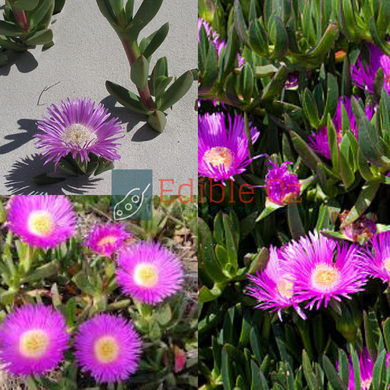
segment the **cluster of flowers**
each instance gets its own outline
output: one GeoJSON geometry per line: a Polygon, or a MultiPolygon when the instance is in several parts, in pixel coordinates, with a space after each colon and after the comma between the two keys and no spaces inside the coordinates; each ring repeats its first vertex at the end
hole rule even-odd
{"type": "MultiPolygon", "coordinates": [[[[155,243],[140,242],[128,245],[127,241],[132,236],[119,224],[94,225],[83,244],[102,256],[113,259],[117,264],[116,280],[124,293],[145,304],[156,305],[180,290],[184,277],[184,273],[179,259],[168,250],[155,243]]],[[[0,359],[8,371],[14,374],[28,375],[33,374],[40,375],[55,368],[63,359],[64,351],[69,348],[70,336],[66,328],[66,322],[62,314],[48,306],[38,305],[26,305],[17,309],[6,317],[0,328],[0,359]]],[[[98,382],[109,383],[126,379],[137,370],[141,353],[141,339],[131,322],[123,318],[107,314],[100,314],[83,323],[79,328],[74,340],[75,355],[83,370],[90,373],[98,382]]],[[[32,247],[45,249],[54,248],[75,235],[77,218],[70,201],[64,196],[31,195],[29,196],[12,196],[7,205],[7,227],[24,242],[32,247]]]]}
{"type": "Polygon", "coordinates": [[[305,309],[320,309],[321,305],[327,306],[332,299],[339,301],[343,298],[351,299],[350,295],[362,291],[369,277],[378,278],[387,283],[390,282],[390,232],[377,234],[370,240],[368,247],[361,247],[355,244],[343,243],[342,244],[315,231],[301,238],[297,241],[292,241],[280,249],[271,246],[269,261],[265,269],[255,275],[247,275],[252,284],[248,287],[247,294],[259,301],[256,307],[277,312],[282,321],[281,310],[292,306],[302,318],[306,320],[306,316],[299,304],[305,302],[305,309]]]}
{"type": "MultiPolygon", "coordinates": [[[[198,154],[199,176],[208,177],[224,182],[234,176],[244,172],[252,160],[260,156],[251,157],[249,141],[245,131],[245,123],[242,117],[238,115],[233,119],[228,115],[228,128],[226,125],[224,113],[199,115],[198,135],[199,139],[198,154]]],[[[390,58],[379,50],[375,45],[368,44],[371,60],[369,66],[364,63],[361,55],[355,65],[351,66],[351,76],[354,84],[370,93],[374,93],[374,84],[375,76],[381,67],[384,72],[384,89],[390,93],[390,58]]],[[[340,145],[343,135],[343,110],[347,115],[351,131],[358,139],[358,130],[356,120],[351,107],[351,99],[345,95],[339,98],[337,110],[333,122],[336,131],[338,145],[340,145]]],[[[309,143],[313,150],[330,160],[330,152],[327,127],[323,127],[317,133],[313,132],[309,138],[309,143]]],[[[225,44],[219,40],[218,34],[212,30],[208,23],[200,19],[198,27],[204,26],[209,38],[220,52],[225,44]]],[[[252,144],[256,142],[260,134],[256,128],[251,125],[250,132],[252,144]]],[[[367,118],[371,121],[376,108],[368,104],[365,110],[367,118]]]]}
{"type": "MultiPolygon", "coordinates": [[[[364,62],[362,55],[358,58],[356,64],[351,66],[351,77],[353,84],[370,94],[374,94],[375,90],[374,85],[378,71],[382,68],[384,75],[384,82],[383,87],[387,93],[390,93],[390,57],[385,54],[373,44],[369,43],[367,45],[369,50],[370,60],[368,64],[364,62]]],[[[344,96],[339,98],[337,110],[333,122],[336,131],[338,144],[339,146],[343,135],[342,110],[345,110],[348,117],[350,129],[358,139],[358,130],[356,120],[351,107],[351,98],[344,96]]],[[[316,152],[329,159],[330,159],[330,152],[327,127],[319,129],[318,133],[313,133],[310,137],[309,141],[311,146],[316,152]]],[[[365,110],[366,116],[370,121],[373,117],[376,107],[367,103],[365,110]]]]}

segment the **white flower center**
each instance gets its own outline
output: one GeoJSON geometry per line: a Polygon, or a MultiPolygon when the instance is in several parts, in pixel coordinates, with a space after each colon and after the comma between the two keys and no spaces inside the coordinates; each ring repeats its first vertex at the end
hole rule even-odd
{"type": "Polygon", "coordinates": [[[221,165],[225,166],[226,170],[230,169],[232,165],[233,161],[233,155],[231,151],[227,148],[225,147],[214,147],[208,150],[207,150],[203,157],[203,159],[207,164],[211,164],[215,167],[221,166],[221,165]]]}
{"type": "Polygon", "coordinates": [[[63,133],[61,138],[64,143],[76,147],[80,147],[82,148],[88,145],[89,146],[93,145],[97,139],[97,136],[91,128],[82,124],[76,123],[68,127],[63,133]]]}
{"type": "Polygon", "coordinates": [[[281,278],[277,284],[277,289],[280,294],[283,298],[290,299],[292,298],[293,294],[293,290],[294,282],[289,279],[289,275],[286,275],[281,278]]]}
{"type": "Polygon", "coordinates": [[[361,382],[361,389],[364,390],[368,390],[370,387],[372,382],[372,378],[369,378],[361,382]]]}
{"type": "Polygon", "coordinates": [[[334,288],[339,282],[341,277],[339,270],[335,266],[322,263],[317,265],[312,274],[312,284],[317,290],[326,292],[334,288]]]}
{"type": "Polygon", "coordinates": [[[117,341],[114,337],[110,336],[103,336],[96,340],[94,344],[94,350],[96,358],[102,363],[111,363],[116,360],[119,354],[119,345],[117,341]]]}
{"type": "Polygon", "coordinates": [[[34,330],[30,330],[23,333],[20,338],[19,345],[19,350],[22,355],[28,358],[39,358],[43,356],[47,350],[49,343],[49,338],[45,331],[39,329],[34,330]]]}
{"type": "Polygon", "coordinates": [[[28,227],[30,232],[35,235],[41,237],[46,237],[53,233],[55,225],[52,215],[48,211],[44,210],[36,211],[31,213],[28,219],[28,227]]]}
{"type": "Polygon", "coordinates": [[[390,258],[386,258],[383,262],[383,266],[387,272],[390,272],[390,258]]]}
{"type": "Polygon", "coordinates": [[[159,277],[158,276],[158,271],[156,267],[152,264],[148,264],[144,263],[145,264],[141,264],[137,265],[134,271],[134,280],[137,285],[142,287],[146,287],[148,288],[156,286],[158,282],[159,277]]]}

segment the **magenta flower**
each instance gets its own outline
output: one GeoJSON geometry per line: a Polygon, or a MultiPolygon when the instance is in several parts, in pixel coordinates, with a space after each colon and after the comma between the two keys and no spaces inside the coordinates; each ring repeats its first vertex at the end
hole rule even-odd
{"type": "MultiPolygon", "coordinates": [[[[373,377],[374,362],[372,361],[367,349],[368,348],[364,348],[362,353],[359,359],[360,379],[361,383],[361,390],[368,390],[370,389],[373,377]]],[[[355,390],[355,384],[353,366],[351,357],[349,363],[350,368],[348,388],[350,390],[355,390]]],[[[386,368],[389,364],[390,354],[387,354],[386,359],[386,368]]]]}
{"type": "Polygon", "coordinates": [[[61,159],[69,154],[74,158],[80,157],[81,163],[85,160],[90,161],[90,153],[110,161],[119,160],[121,156],[116,152],[119,145],[117,141],[124,137],[120,121],[116,118],[107,119],[111,116],[101,103],[95,109],[95,104],[89,99],[77,99],[63,101],[58,105],[53,104],[48,110],[49,118],[44,117],[38,124],[39,133],[35,135],[37,148],[42,150],[43,155],[47,158],[45,164],[51,161],[55,162],[56,167],[61,159]]]}
{"type": "Polygon", "coordinates": [[[28,244],[35,247],[40,247],[46,249],[53,248],[67,240],[74,235],[76,228],[76,216],[71,203],[66,196],[42,195],[14,195],[9,201],[7,207],[8,212],[7,221],[7,225],[10,230],[28,244]]]}
{"type": "MultiPolygon", "coordinates": [[[[348,96],[339,97],[337,110],[333,120],[333,122],[336,132],[338,147],[341,142],[343,137],[342,118],[342,107],[344,107],[346,111],[350,128],[357,139],[358,137],[358,132],[356,120],[353,111],[352,112],[351,100],[348,96]]],[[[331,158],[330,149],[327,130],[327,126],[319,129],[317,134],[313,132],[309,138],[309,143],[314,151],[329,159],[331,158]]],[[[366,115],[370,121],[374,113],[374,108],[368,105],[365,109],[366,115]]]]}
{"type": "MultiPolygon", "coordinates": [[[[221,113],[207,114],[198,117],[198,168],[199,176],[209,177],[215,180],[224,182],[236,175],[243,173],[251,162],[259,156],[251,158],[250,156],[249,143],[245,131],[245,125],[243,117],[236,115],[233,121],[228,115],[229,125],[228,131],[226,128],[225,121],[225,116],[222,112],[221,113]]],[[[252,143],[255,143],[260,134],[256,127],[251,127],[250,132],[252,139],[252,143]]]]}
{"type": "MultiPolygon", "coordinates": [[[[226,49],[226,43],[222,40],[220,38],[219,34],[210,26],[209,22],[201,18],[198,18],[198,45],[200,42],[200,33],[202,26],[204,27],[210,44],[214,44],[216,48],[218,55],[219,57],[221,53],[221,51],[226,49]]],[[[238,65],[240,69],[244,64],[244,57],[243,59],[239,53],[238,56],[238,65]]]]}
{"type": "Polygon", "coordinates": [[[64,318],[61,314],[50,307],[42,305],[27,305],[17,309],[6,317],[0,328],[0,358],[2,363],[5,364],[7,371],[15,375],[41,375],[56,368],[63,359],[64,352],[68,347],[69,336],[66,329],[66,323],[64,318]]]}
{"type": "Polygon", "coordinates": [[[131,237],[131,234],[126,232],[123,224],[115,223],[117,224],[108,224],[104,225],[98,224],[94,226],[88,234],[85,243],[90,249],[104,256],[109,257],[120,249],[124,245],[125,241],[131,237]]]}
{"type": "Polygon", "coordinates": [[[89,372],[95,379],[98,383],[112,383],[126,380],[137,371],[139,364],[142,344],[141,339],[131,323],[122,318],[107,314],[100,314],[95,317],[83,323],[80,327],[75,340],[76,357],[84,372],[89,372]]]}
{"type": "Polygon", "coordinates": [[[182,285],[184,278],[184,272],[180,260],[171,252],[158,244],[154,243],[141,242],[130,247],[126,248],[119,253],[118,260],[119,268],[117,271],[117,282],[125,293],[142,302],[147,304],[154,305],[158,304],[165,299],[179,291],[182,285]]]}
{"type": "Polygon", "coordinates": [[[366,281],[366,273],[362,271],[359,265],[360,257],[360,252],[357,246],[344,244],[341,246],[333,240],[315,232],[303,237],[298,241],[293,241],[284,248],[283,255],[285,261],[289,262],[291,269],[291,273],[295,279],[294,290],[298,302],[308,301],[306,307],[311,309],[316,305],[317,311],[323,303],[326,308],[331,298],[341,302],[341,297],[350,299],[350,294],[362,291],[362,288],[366,281]]]}
{"type": "Polygon", "coordinates": [[[283,203],[299,196],[300,192],[300,185],[299,180],[296,174],[289,171],[288,166],[294,164],[288,161],[282,163],[279,167],[277,162],[273,162],[270,158],[269,163],[271,166],[265,178],[265,185],[267,192],[267,198],[270,202],[279,204],[283,204],[283,203]]]}
{"type": "Polygon", "coordinates": [[[384,73],[384,89],[390,94],[390,58],[386,55],[378,48],[374,45],[370,43],[367,44],[370,54],[370,59],[369,63],[363,62],[362,54],[358,57],[356,64],[351,66],[351,74],[352,82],[357,86],[366,91],[370,93],[374,93],[374,88],[375,78],[377,73],[380,68],[382,68],[384,73]]]}
{"type": "Polygon", "coordinates": [[[384,282],[389,283],[390,281],[390,232],[385,232],[383,233],[377,234],[371,239],[370,244],[370,248],[364,249],[360,258],[361,260],[361,268],[367,271],[370,276],[376,278],[380,279],[384,282]]]}
{"type": "Polygon", "coordinates": [[[266,268],[255,276],[253,275],[248,275],[248,278],[251,282],[247,294],[255,298],[259,302],[255,307],[265,310],[269,310],[273,312],[277,310],[280,319],[282,322],[281,310],[288,307],[293,307],[304,320],[306,316],[298,305],[295,295],[295,278],[291,273],[288,262],[283,259],[281,255],[281,250],[270,246],[270,257],[266,268]]]}

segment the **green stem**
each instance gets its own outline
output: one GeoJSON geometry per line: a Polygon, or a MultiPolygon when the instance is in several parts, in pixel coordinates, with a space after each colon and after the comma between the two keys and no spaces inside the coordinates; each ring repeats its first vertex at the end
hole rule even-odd
{"type": "Polygon", "coordinates": [[[27,32],[29,31],[29,27],[25,11],[21,10],[23,11],[16,10],[13,6],[13,1],[15,0],[8,0],[13,13],[16,21],[19,27],[23,30],[27,32]]]}
{"type": "Polygon", "coordinates": [[[29,390],[38,390],[34,377],[31,375],[30,375],[26,377],[25,381],[26,385],[29,390]]]}

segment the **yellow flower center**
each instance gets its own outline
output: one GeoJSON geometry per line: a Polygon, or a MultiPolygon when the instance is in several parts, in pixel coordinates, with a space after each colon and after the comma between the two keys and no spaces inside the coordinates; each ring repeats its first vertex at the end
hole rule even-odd
{"type": "Polygon", "coordinates": [[[134,278],[135,282],[138,286],[145,287],[154,287],[158,282],[158,273],[157,269],[154,265],[150,264],[140,264],[136,266],[134,273],[134,278]]]}
{"type": "Polygon", "coordinates": [[[290,299],[293,295],[293,289],[294,283],[285,276],[280,279],[280,280],[277,284],[277,289],[280,294],[283,298],[290,299]]]}
{"type": "Polygon", "coordinates": [[[334,287],[339,283],[340,279],[340,272],[335,266],[322,263],[323,264],[318,264],[312,274],[312,283],[314,287],[321,291],[326,291],[334,287]]]}
{"type": "Polygon", "coordinates": [[[99,241],[97,245],[99,247],[103,247],[107,245],[115,244],[117,240],[117,237],[113,236],[106,236],[99,241]]]}
{"type": "Polygon", "coordinates": [[[66,144],[69,144],[73,146],[84,147],[88,144],[92,146],[97,139],[97,137],[93,130],[87,126],[82,124],[76,123],[69,126],[64,132],[61,137],[63,142],[66,144]]]}
{"type": "Polygon", "coordinates": [[[20,353],[24,356],[28,358],[34,358],[36,359],[42,357],[46,352],[49,345],[49,339],[48,335],[44,331],[40,329],[31,330],[24,332],[21,336],[19,343],[19,347],[20,353]]]}
{"type": "Polygon", "coordinates": [[[372,382],[372,378],[369,378],[361,382],[361,389],[364,390],[368,390],[370,387],[372,382]]]}
{"type": "Polygon", "coordinates": [[[103,336],[96,341],[94,345],[94,350],[96,358],[102,363],[111,363],[117,359],[119,352],[119,345],[115,338],[111,336],[103,336]]]}
{"type": "Polygon", "coordinates": [[[388,258],[383,261],[383,267],[387,270],[385,271],[390,272],[390,258],[388,258]]]}
{"type": "Polygon", "coordinates": [[[45,210],[37,211],[31,213],[28,220],[28,225],[29,231],[35,235],[42,237],[48,236],[53,232],[55,225],[52,214],[45,210]]]}
{"type": "Polygon", "coordinates": [[[227,148],[225,147],[214,147],[208,150],[207,150],[203,157],[203,160],[208,164],[210,164],[216,167],[223,165],[224,165],[226,169],[230,169],[232,165],[233,159],[233,155],[231,151],[227,148]]]}

